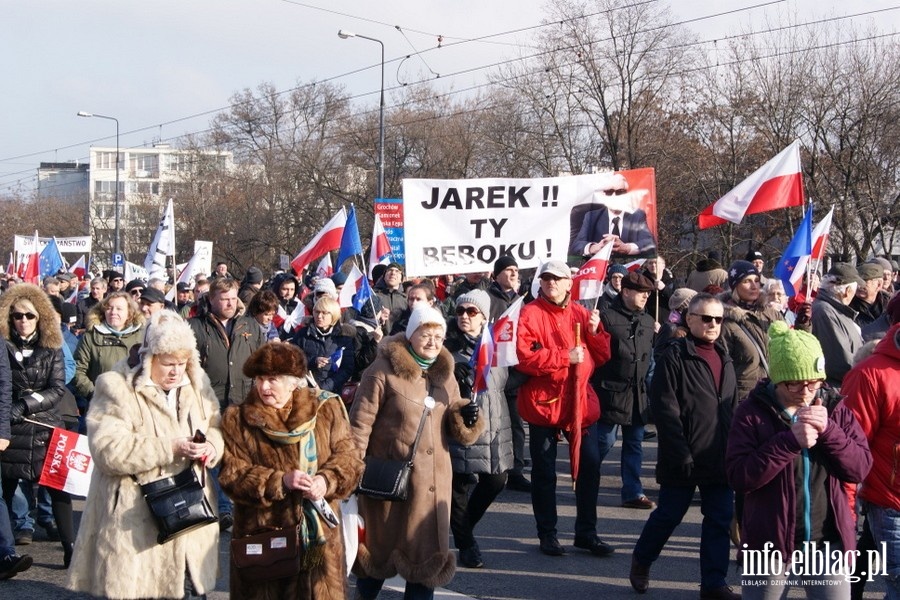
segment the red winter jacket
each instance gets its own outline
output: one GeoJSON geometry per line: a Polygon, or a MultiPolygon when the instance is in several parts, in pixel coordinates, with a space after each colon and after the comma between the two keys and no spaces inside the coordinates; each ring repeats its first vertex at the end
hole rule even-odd
{"type": "Polygon", "coordinates": [[[872,355],[855,366],[845,375],[840,392],[846,396],[844,402],[854,414],[868,441],[873,457],[873,465],[860,491],[860,496],[865,500],[882,507],[900,510],[900,323],[893,325],[875,349],[872,355]]]}
{"type": "Polygon", "coordinates": [[[599,400],[588,380],[594,368],[610,359],[610,337],[600,324],[596,333],[591,333],[588,324],[590,313],[586,308],[567,299],[563,306],[555,305],[542,296],[523,307],[519,320],[516,346],[519,363],[515,369],[531,377],[519,388],[517,404],[520,415],[527,422],[538,426],[568,428],[573,414],[572,397],[565,394],[567,381],[577,367],[586,390],[583,399],[581,428],[598,421],[600,414],[599,400]],[[586,347],[585,361],[579,365],[569,365],[569,350],[575,346],[575,323],[581,323],[581,344],[586,347]]]}

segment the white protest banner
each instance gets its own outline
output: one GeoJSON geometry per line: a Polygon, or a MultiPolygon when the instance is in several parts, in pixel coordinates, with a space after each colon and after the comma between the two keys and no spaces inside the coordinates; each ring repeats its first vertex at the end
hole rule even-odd
{"type": "Polygon", "coordinates": [[[490,271],[497,258],[506,254],[515,258],[520,268],[536,267],[547,260],[567,260],[568,255],[589,256],[592,245],[616,233],[621,242],[613,252],[613,258],[655,252],[656,211],[653,169],[636,170],[550,178],[441,180],[407,179],[403,180],[403,214],[407,275],[436,275],[490,271]]]}
{"type": "Polygon", "coordinates": [[[196,265],[197,273],[201,273],[208,275],[212,273],[212,263],[213,241],[203,241],[195,240],[194,245],[194,254],[199,256],[196,265]]]}
{"type": "Polygon", "coordinates": [[[87,495],[93,467],[93,463],[87,437],[61,428],[54,428],[48,445],[45,459],[39,482],[42,485],[67,492],[73,495],[83,497],[87,495]]]}
{"type": "MultiPolygon", "coordinates": [[[[60,237],[56,238],[56,243],[61,253],[90,253],[92,245],[91,236],[79,236],[77,237],[60,237]]],[[[34,244],[33,240],[33,236],[26,236],[14,235],[14,251],[21,254],[30,254],[34,252],[33,248],[34,244]]],[[[52,238],[42,238],[38,238],[40,247],[38,253],[50,242],[52,238]]]]}
{"type": "Polygon", "coordinates": [[[125,263],[124,276],[124,280],[126,283],[136,279],[147,281],[149,277],[149,272],[140,265],[127,261],[125,263]]]}

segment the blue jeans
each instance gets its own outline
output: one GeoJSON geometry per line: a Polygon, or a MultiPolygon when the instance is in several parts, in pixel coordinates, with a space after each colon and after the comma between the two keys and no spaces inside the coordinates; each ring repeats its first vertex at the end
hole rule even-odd
{"type": "Polygon", "coordinates": [[[600,459],[601,463],[615,444],[620,427],[622,432],[622,446],[620,466],[622,483],[621,495],[622,503],[640,498],[644,493],[640,478],[643,458],[642,445],[644,433],[644,425],[618,425],[603,423],[598,423],[600,446],[600,459]]]}
{"type": "MultiPolygon", "coordinates": [[[[556,475],[557,439],[558,429],[529,424],[529,444],[532,463],[532,505],[539,538],[557,535],[556,475]]],[[[575,489],[576,507],[575,535],[577,539],[592,540],[597,533],[597,502],[600,478],[600,460],[597,423],[584,429],[581,444],[579,473],[575,489]]]]}
{"type": "MultiPolygon", "coordinates": [[[[384,583],[384,579],[366,578],[359,578],[356,583],[356,587],[359,594],[364,600],[374,600],[378,595],[384,583]]],[[[430,588],[418,583],[406,582],[403,600],[433,600],[434,596],[434,588],[430,588]]]]}
{"type": "Polygon", "coordinates": [[[0,505],[0,559],[15,554],[15,542],[10,520],[10,515],[5,505],[0,505]]]}
{"type": "Polygon", "coordinates": [[[55,523],[52,512],[51,500],[46,488],[29,481],[20,480],[11,505],[11,524],[14,532],[25,531],[34,531],[35,518],[30,514],[36,509],[38,524],[45,528],[51,527],[55,529],[55,523]],[[38,494],[35,496],[35,489],[38,494]]]}
{"type": "Polygon", "coordinates": [[[886,549],[886,554],[883,558],[887,566],[882,570],[887,571],[886,582],[886,599],[891,600],[900,600],[900,511],[887,508],[866,502],[865,506],[870,529],[878,549],[884,541],[886,549]]]}
{"type": "Polygon", "coordinates": [[[217,494],[218,514],[220,517],[225,514],[231,514],[233,511],[233,504],[219,485],[218,479],[221,468],[221,463],[215,467],[208,470],[208,474],[212,476],[213,483],[217,494]]]}
{"type": "MultiPolygon", "coordinates": [[[[733,513],[733,491],[725,484],[700,486],[702,520],[700,546],[701,588],[711,589],[725,586],[730,554],[730,542],[729,531],[733,513]]],[[[695,486],[681,486],[661,485],[657,507],[650,515],[637,542],[633,554],[636,561],[643,566],[649,567],[659,556],[663,548],[689,508],[694,496],[695,486]]]]}

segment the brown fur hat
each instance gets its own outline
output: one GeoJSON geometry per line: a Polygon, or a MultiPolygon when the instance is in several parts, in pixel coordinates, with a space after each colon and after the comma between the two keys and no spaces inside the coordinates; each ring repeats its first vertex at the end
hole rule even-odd
{"type": "Polygon", "coordinates": [[[249,356],[243,367],[243,373],[247,377],[282,375],[289,375],[303,379],[307,372],[307,362],[304,353],[296,346],[290,343],[270,342],[265,344],[249,356]]]}

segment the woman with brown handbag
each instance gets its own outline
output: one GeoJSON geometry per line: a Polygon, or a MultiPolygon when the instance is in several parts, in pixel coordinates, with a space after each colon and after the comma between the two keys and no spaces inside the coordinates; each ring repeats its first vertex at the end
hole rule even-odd
{"type": "MultiPolygon", "coordinates": [[[[243,404],[229,407],[223,418],[223,430],[226,440],[225,461],[218,481],[234,502],[234,521],[230,589],[231,599],[274,598],[344,600],[346,596],[344,545],[335,515],[339,514],[339,501],[352,493],[358,483],[363,465],[353,441],[345,408],[339,396],[306,386],[307,365],[303,352],[294,345],[270,342],[262,346],[249,357],[243,368],[244,375],[253,378],[253,387],[243,404]],[[296,570],[286,577],[267,579],[262,563],[269,561],[269,549],[286,550],[295,544],[292,535],[300,538],[296,570]],[[255,546],[242,543],[242,537],[269,535],[269,542],[255,546]]],[[[271,561],[282,561],[283,553],[275,552],[271,561]]]]}

